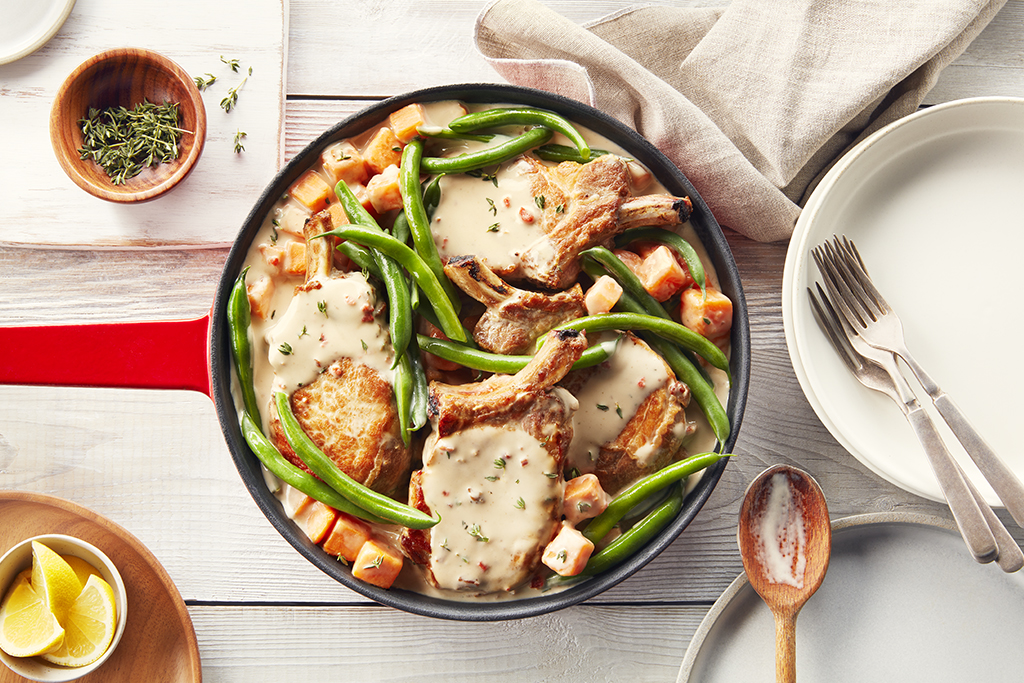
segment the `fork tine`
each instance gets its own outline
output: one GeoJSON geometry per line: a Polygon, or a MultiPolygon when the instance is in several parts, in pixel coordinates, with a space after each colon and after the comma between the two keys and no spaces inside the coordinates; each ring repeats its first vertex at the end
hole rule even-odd
{"type": "Polygon", "coordinates": [[[835,271],[834,266],[827,258],[825,251],[819,247],[812,250],[812,254],[824,281],[828,294],[828,298],[839,310],[843,318],[852,329],[864,329],[867,324],[860,312],[852,309],[849,303],[850,299],[854,298],[852,293],[835,271]]]}
{"type": "Polygon", "coordinates": [[[837,328],[841,323],[838,315],[833,308],[820,284],[814,283],[818,291],[818,297],[808,286],[807,291],[815,317],[836,351],[852,372],[857,373],[858,365],[855,361],[856,357],[853,353],[846,338],[845,334],[839,332],[837,328]],[[827,306],[828,313],[824,312],[827,306]]]}
{"type": "Polygon", "coordinates": [[[851,307],[856,306],[860,313],[860,319],[866,323],[877,320],[876,313],[881,310],[870,298],[856,274],[852,271],[846,254],[842,252],[842,247],[838,245],[838,238],[836,238],[836,245],[826,242],[824,246],[830,263],[838,281],[842,283],[844,296],[851,307]]]}
{"type": "Polygon", "coordinates": [[[841,245],[838,236],[834,238],[837,249],[842,255],[844,262],[852,276],[856,279],[864,292],[866,298],[870,298],[881,314],[890,313],[892,309],[875,286],[854,243],[844,236],[841,245]]]}

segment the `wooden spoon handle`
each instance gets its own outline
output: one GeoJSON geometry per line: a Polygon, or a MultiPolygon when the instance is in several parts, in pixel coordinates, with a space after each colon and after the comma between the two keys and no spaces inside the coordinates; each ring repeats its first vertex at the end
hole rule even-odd
{"type": "Polygon", "coordinates": [[[796,655],[795,649],[796,643],[795,635],[796,619],[796,614],[775,613],[776,642],[776,683],[795,683],[796,679],[795,665],[796,655]]]}

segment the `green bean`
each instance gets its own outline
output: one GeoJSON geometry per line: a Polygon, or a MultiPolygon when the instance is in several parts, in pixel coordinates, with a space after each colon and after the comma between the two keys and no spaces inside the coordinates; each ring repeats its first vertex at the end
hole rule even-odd
{"type": "Polygon", "coordinates": [[[433,128],[425,126],[417,129],[418,133],[423,136],[433,138],[449,140],[462,140],[485,143],[493,139],[494,134],[479,134],[459,133],[448,128],[433,128]]]}
{"type": "Polygon", "coordinates": [[[246,266],[236,280],[229,295],[227,309],[229,337],[243,398],[245,410],[255,420],[260,420],[260,414],[254,391],[252,353],[249,335],[251,312],[245,282],[248,266],[246,266]]]}
{"type": "MultiPolygon", "coordinates": [[[[401,264],[413,277],[416,283],[423,291],[431,302],[438,316],[442,330],[451,339],[464,342],[468,339],[466,332],[461,323],[444,290],[430,269],[416,252],[386,233],[367,226],[352,224],[335,229],[317,236],[331,235],[356,242],[372,248],[401,264]]],[[[408,311],[406,320],[401,321],[411,328],[412,324],[411,311],[408,311]]]]}
{"type": "Polygon", "coordinates": [[[410,445],[411,405],[413,390],[413,377],[409,357],[412,353],[406,353],[395,367],[394,382],[393,386],[399,420],[402,439],[406,446],[410,445]]]}
{"type": "MultiPolygon", "coordinates": [[[[515,374],[524,368],[534,357],[526,355],[507,355],[490,353],[451,342],[418,334],[416,338],[422,350],[444,359],[472,369],[499,374],[515,374]]],[[[618,339],[598,343],[588,348],[574,364],[571,369],[580,369],[600,364],[609,358],[614,352],[618,339]]]]}
{"type": "Polygon", "coordinates": [[[702,262],[691,244],[678,234],[672,231],[661,228],[651,227],[643,227],[627,230],[615,238],[616,247],[622,247],[634,241],[642,240],[662,242],[672,248],[685,262],[692,278],[706,297],[706,277],[702,262]]]}
{"type": "Polygon", "coordinates": [[[461,306],[461,300],[458,291],[446,276],[435,244],[424,204],[419,181],[423,147],[422,140],[414,139],[407,144],[403,151],[400,169],[399,185],[403,202],[405,220],[407,220],[416,252],[431,270],[444,289],[453,308],[458,312],[461,306]]]}
{"type": "Polygon", "coordinates": [[[715,453],[699,454],[674,463],[656,472],[641,479],[616,496],[602,513],[591,520],[583,531],[583,535],[595,544],[603,539],[625,515],[639,504],[664,488],[714,464],[727,455],[715,453]]]}
{"type": "Polygon", "coordinates": [[[720,348],[703,336],[671,320],[667,320],[654,316],[635,313],[610,313],[582,317],[559,325],[554,329],[572,329],[586,331],[588,335],[592,333],[613,330],[646,330],[698,354],[717,368],[729,373],[729,361],[720,348]]]}
{"type": "Polygon", "coordinates": [[[677,516],[682,507],[684,497],[681,485],[676,484],[665,500],[661,503],[642,520],[614,540],[607,546],[592,556],[580,576],[584,577],[598,574],[620,563],[634,554],[677,516]]]}
{"type": "MultiPolygon", "coordinates": [[[[704,413],[713,432],[723,446],[731,431],[728,416],[715,391],[713,383],[703,374],[697,363],[692,360],[678,347],[648,332],[641,332],[640,337],[663,357],[678,379],[689,386],[693,398],[704,413]]],[[[650,314],[628,291],[623,291],[615,308],[631,313],[650,314]]],[[[591,259],[585,257],[581,262],[582,269],[594,279],[609,271],[602,270],[600,265],[591,259]]]]}
{"type": "MultiPolygon", "coordinates": [[[[549,143],[539,147],[532,151],[534,155],[543,160],[556,162],[569,161],[573,161],[577,163],[585,163],[589,160],[583,158],[581,154],[577,148],[553,143],[549,143]]],[[[596,157],[609,154],[609,151],[598,149],[591,149],[591,157],[596,157]]]]}
{"type": "MultiPolygon", "coordinates": [[[[372,252],[388,294],[389,324],[391,338],[397,362],[405,352],[412,335],[412,310],[409,289],[401,269],[394,259],[376,249],[372,252]]],[[[335,185],[335,193],[351,222],[368,226],[383,235],[383,231],[345,182],[341,180],[335,185]]]]}
{"type": "Polygon", "coordinates": [[[590,147],[577,129],[566,119],[552,112],[530,108],[497,108],[488,110],[470,113],[449,122],[449,128],[457,132],[472,132],[480,129],[511,125],[537,125],[546,127],[563,134],[575,144],[582,158],[587,161],[591,155],[590,147]]]}
{"type": "Polygon", "coordinates": [[[435,176],[423,187],[423,203],[429,215],[439,205],[440,199],[440,180],[446,175],[442,173],[435,176]]]}
{"type": "MultiPolygon", "coordinates": [[[[401,210],[395,218],[392,228],[392,235],[399,241],[407,245],[410,243],[411,235],[409,224],[405,211],[401,210]]],[[[419,308],[419,289],[413,281],[410,285],[410,308],[415,311],[419,308]]]]}
{"type": "Polygon", "coordinates": [[[365,248],[353,242],[343,241],[338,244],[336,249],[341,252],[362,270],[382,281],[383,279],[380,269],[371,252],[365,248]]]}
{"type": "Polygon", "coordinates": [[[413,386],[410,407],[410,429],[414,432],[425,426],[428,420],[428,413],[429,393],[428,382],[419,351],[418,334],[411,339],[409,358],[412,374],[413,386]]]}
{"type": "Polygon", "coordinates": [[[328,485],[356,505],[379,517],[400,525],[415,529],[424,529],[432,527],[439,522],[439,518],[429,516],[421,511],[398,502],[357,482],[338,468],[329,457],[325,455],[305,433],[292,411],[288,396],[283,392],[276,392],[275,400],[284,433],[288,442],[311,471],[328,485]]]}
{"type": "Polygon", "coordinates": [[[421,170],[429,174],[446,173],[460,173],[499,164],[517,156],[549,140],[553,134],[552,129],[538,127],[527,131],[518,136],[500,144],[474,152],[470,152],[452,157],[426,157],[422,159],[421,170]]]}
{"type": "Polygon", "coordinates": [[[627,291],[640,302],[646,313],[666,319],[672,319],[661,303],[648,293],[634,272],[613,253],[606,248],[598,246],[581,252],[581,256],[592,258],[603,266],[623,287],[627,291]]]}
{"type": "Polygon", "coordinates": [[[251,450],[270,472],[290,486],[311,497],[337,510],[373,523],[388,523],[387,521],[364,510],[318,479],[287,461],[273,444],[261,431],[248,413],[243,413],[241,420],[242,433],[251,450]]]}

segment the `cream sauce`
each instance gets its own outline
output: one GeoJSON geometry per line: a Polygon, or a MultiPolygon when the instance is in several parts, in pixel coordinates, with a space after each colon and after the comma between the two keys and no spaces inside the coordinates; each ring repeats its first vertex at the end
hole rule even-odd
{"type": "Polygon", "coordinates": [[[422,487],[425,501],[442,521],[430,530],[431,554],[430,569],[440,588],[477,593],[511,591],[529,577],[528,559],[539,557],[540,546],[550,540],[560,510],[563,483],[554,460],[537,439],[522,430],[484,426],[471,428],[438,440],[425,451],[422,487]]]}
{"type": "MultiPolygon", "coordinates": [[[[644,345],[625,336],[617,345],[615,353],[593,374],[576,394],[580,407],[573,417],[574,436],[570,445],[567,462],[582,473],[593,472],[601,446],[614,441],[650,394],[666,385],[670,381],[669,371],[663,360],[644,345]]],[[[650,456],[654,451],[653,444],[648,448],[643,448],[633,455],[644,465],[644,455],[650,456]]]]}
{"type": "Polygon", "coordinates": [[[770,583],[788,585],[802,589],[806,563],[806,553],[807,539],[802,510],[796,498],[798,494],[791,484],[787,474],[782,472],[772,475],[767,503],[754,522],[753,529],[756,540],[756,557],[766,571],[766,577],[770,583]]]}
{"type": "Polygon", "coordinates": [[[375,314],[376,297],[373,289],[361,273],[348,273],[343,275],[327,277],[317,276],[312,282],[321,286],[296,293],[286,310],[266,332],[270,363],[274,370],[274,389],[290,394],[300,387],[310,383],[333,362],[342,358],[352,358],[376,370],[390,383],[393,376],[392,368],[393,352],[387,327],[375,314]]]}

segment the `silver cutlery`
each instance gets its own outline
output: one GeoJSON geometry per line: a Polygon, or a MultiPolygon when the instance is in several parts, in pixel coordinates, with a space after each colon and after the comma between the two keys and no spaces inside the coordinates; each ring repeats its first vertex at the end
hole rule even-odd
{"type": "Polygon", "coordinates": [[[946,449],[931,419],[922,408],[896,367],[892,355],[869,346],[853,334],[833,308],[824,291],[817,285],[819,298],[808,288],[808,293],[815,316],[837,353],[854,375],[864,386],[888,395],[898,405],[920,440],[937,475],[961,534],[975,558],[980,562],[996,561],[1004,572],[1014,572],[1024,567],[1024,553],[946,449]]]}
{"type": "Polygon", "coordinates": [[[830,273],[838,290],[833,302],[859,337],[872,347],[898,356],[905,361],[930,397],[939,413],[976,464],[1017,524],[1024,528],[1024,485],[985,441],[954,402],[937,384],[907,349],[901,320],[875,287],[860,255],[852,241],[835,237],[832,243],[827,242],[814,250],[814,256],[820,271],[830,273]]]}

